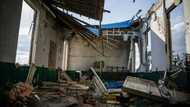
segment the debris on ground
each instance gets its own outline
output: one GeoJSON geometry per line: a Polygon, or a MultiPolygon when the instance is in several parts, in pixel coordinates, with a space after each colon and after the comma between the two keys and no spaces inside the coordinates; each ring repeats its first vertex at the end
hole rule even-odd
{"type": "Polygon", "coordinates": [[[9,92],[8,94],[9,98],[9,103],[13,106],[23,105],[29,103],[31,101],[32,97],[33,87],[30,85],[26,83],[20,82],[16,84],[15,84],[9,92]]]}

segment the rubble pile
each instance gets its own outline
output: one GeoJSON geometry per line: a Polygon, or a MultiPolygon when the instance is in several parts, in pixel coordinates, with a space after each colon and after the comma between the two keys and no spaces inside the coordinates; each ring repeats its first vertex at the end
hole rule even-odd
{"type": "Polygon", "coordinates": [[[9,99],[9,103],[13,106],[23,105],[28,103],[30,100],[30,99],[32,96],[33,87],[30,85],[26,83],[20,82],[16,84],[15,84],[11,90],[9,91],[8,95],[9,99]]]}

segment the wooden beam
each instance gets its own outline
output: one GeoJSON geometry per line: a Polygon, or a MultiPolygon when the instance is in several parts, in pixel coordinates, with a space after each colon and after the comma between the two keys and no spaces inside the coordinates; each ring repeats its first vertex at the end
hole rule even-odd
{"type": "Polygon", "coordinates": [[[97,45],[92,42],[85,36],[81,33],[79,33],[80,36],[89,43],[92,47],[93,48],[99,53],[103,56],[105,55],[97,48],[97,45]]]}
{"type": "Polygon", "coordinates": [[[106,42],[108,41],[103,39],[101,40],[105,41],[106,44],[115,48],[119,48],[120,47],[110,42],[106,42]]]}

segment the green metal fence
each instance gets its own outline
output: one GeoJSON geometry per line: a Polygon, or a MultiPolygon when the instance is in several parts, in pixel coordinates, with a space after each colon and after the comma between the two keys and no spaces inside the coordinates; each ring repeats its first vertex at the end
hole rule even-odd
{"type": "MultiPolygon", "coordinates": [[[[26,79],[28,74],[29,68],[29,66],[21,66],[17,68],[16,68],[15,64],[11,63],[4,63],[0,62],[0,73],[1,71],[0,78],[0,87],[2,87],[9,83],[16,83],[22,81],[20,82],[24,82],[26,79]]],[[[55,69],[51,69],[43,67],[37,67],[37,69],[34,76],[34,80],[36,80],[36,82],[43,81],[50,81],[54,82],[58,80],[58,71],[55,69]]]]}

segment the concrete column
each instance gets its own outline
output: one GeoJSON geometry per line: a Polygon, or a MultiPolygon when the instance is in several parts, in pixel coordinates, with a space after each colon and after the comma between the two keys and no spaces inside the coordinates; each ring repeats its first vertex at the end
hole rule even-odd
{"type": "Polygon", "coordinates": [[[186,45],[186,53],[190,55],[190,0],[183,0],[184,10],[185,24],[186,29],[185,33],[186,45]]]}
{"type": "Polygon", "coordinates": [[[133,40],[132,47],[133,47],[132,56],[132,72],[136,72],[136,51],[135,40],[133,40]]]}
{"type": "Polygon", "coordinates": [[[63,55],[63,61],[62,68],[63,70],[67,70],[68,68],[68,60],[69,48],[69,44],[68,40],[64,40],[64,44],[63,55]]]}
{"type": "Polygon", "coordinates": [[[1,0],[0,7],[0,61],[3,62],[7,62],[14,63],[16,58],[16,52],[17,46],[18,36],[20,21],[22,6],[22,0],[1,0]]]}

